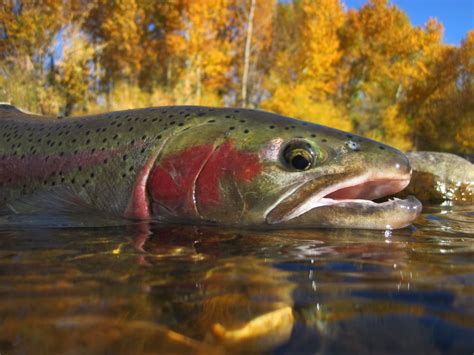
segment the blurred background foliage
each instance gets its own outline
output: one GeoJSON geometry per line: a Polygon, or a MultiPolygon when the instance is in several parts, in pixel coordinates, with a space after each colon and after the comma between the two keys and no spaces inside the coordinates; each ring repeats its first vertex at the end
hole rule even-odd
{"type": "Polygon", "coordinates": [[[66,116],[149,106],[187,104],[259,108],[351,131],[383,141],[404,150],[424,149],[472,153],[474,148],[474,31],[469,31],[459,47],[442,43],[443,26],[432,18],[423,28],[412,25],[404,12],[385,0],[370,0],[358,10],[347,10],[340,0],[299,0],[280,2],[276,0],[44,0],[40,1],[2,0],[0,7],[0,101],[6,101],[33,112],[66,116]]]}

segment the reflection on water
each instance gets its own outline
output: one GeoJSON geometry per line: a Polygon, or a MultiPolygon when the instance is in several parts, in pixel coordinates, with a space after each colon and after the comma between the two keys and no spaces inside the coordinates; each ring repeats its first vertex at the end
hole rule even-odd
{"type": "Polygon", "coordinates": [[[474,350],[474,217],[472,205],[453,208],[428,208],[415,227],[394,232],[337,230],[259,231],[225,230],[219,228],[182,226],[165,227],[144,225],[126,228],[7,230],[0,231],[0,351],[1,355],[13,353],[188,353],[269,352],[279,353],[430,353],[471,354],[474,350]]]}

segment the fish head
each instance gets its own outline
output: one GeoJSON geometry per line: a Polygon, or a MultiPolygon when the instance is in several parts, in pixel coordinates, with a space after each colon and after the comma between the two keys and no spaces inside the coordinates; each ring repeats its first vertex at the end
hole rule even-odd
{"type": "Polygon", "coordinates": [[[175,136],[168,149],[164,149],[162,156],[151,178],[151,193],[156,217],[167,216],[220,224],[277,227],[329,227],[379,229],[394,229],[409,225],[420,213],[421,205],[413,196],[403,200],[396,199],[378,203],[372,201],[401,191],[410,181],[411,169],[408,159],[396,149],[372,140],[327,127],[256,110],[240,110],[238,116],[225,122],[225,112],[215,114],[204,124],[175,136]]]}

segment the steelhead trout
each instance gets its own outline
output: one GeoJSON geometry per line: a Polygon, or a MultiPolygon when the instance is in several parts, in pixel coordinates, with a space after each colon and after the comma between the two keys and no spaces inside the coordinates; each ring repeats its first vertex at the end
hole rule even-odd
{"type": "Polygon", "coordinates": [[[411,172],[409,161],[401,152],[384,144],[334,129],[256,110],[183,106],[146,108],[64,119],[27,114],[10,105],[0,105],[0,224],[86,226],[114,225],[146,220],[168,223],[211,224],[258,227],[330,227],[376,229],[400,228],[409,225],[421,212],[421,203],[413,197],[377,203],[371,201],[398,192],[409,183],[411,172]]]}

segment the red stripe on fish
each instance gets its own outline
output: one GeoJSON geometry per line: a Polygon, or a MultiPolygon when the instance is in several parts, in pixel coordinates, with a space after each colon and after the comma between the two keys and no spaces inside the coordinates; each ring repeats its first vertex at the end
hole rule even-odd
{"type": "Polygon", "coordinates": [[[139,172],[136,179],[135,184],[133,188],[132,195],[129,201],[127,208],[125,212],[125,217],[129,218],[140,219],[148,219],[151,217],[150,212],[148,201],[147,192],[147,182],[151,171],[153,167],[155,162],[156,156],[153,156],[148,159],[143,167],[139,172]]]}
{"type": "Polygon", "coordinates": [[[227,140],[216,150],[206,164],[199,176],[196,186],[196,197],[202,205],[215,205],[219,203],[220,199],[220,180],[225,175],[229,175],[233,176],[236,182],[242,181],[249,182],[257,175],[261,172],[262,168],[258,154],[237,150],[231,140],[227,140]]]}
{"type": "Polygon", "coordinates": [[[150,190],[153,200],[163,206],[169,211],[173,213],[190,215],[196,215],[196,210],[194,200],[194,191],[195,181],[205,163],[211,155],[214,150],[214,146],[210,144],[188,148],[178,153],[165,157],[153,171],[150,181],[150,190]]]}
{"type": "Polygon", "coordinates": [[[202,145],[189,148],[164,158],[155,169],[150,180],[150,189],[153,201],[173,214],[180,215],[197,216],[196,200],[205,205],[216,205],[220,199],[220,179],[225,175],[230,174],[237,181],[249,182],[260,172],[262,168],[257,154],[237,150],[232,142],[228,140],[216,149],[212,144],[202,145]]]}

